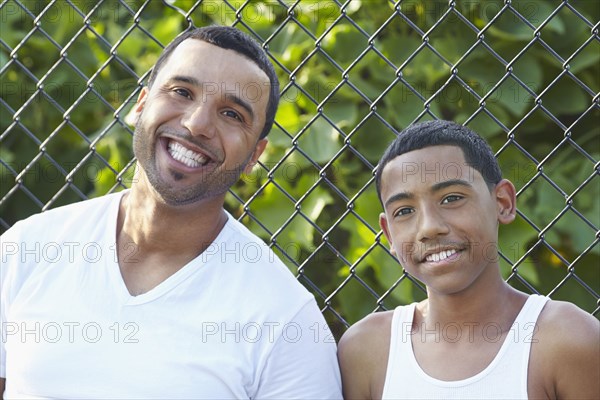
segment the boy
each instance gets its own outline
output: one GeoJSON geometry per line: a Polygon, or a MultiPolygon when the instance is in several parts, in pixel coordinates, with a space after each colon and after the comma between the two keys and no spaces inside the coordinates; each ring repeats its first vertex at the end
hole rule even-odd
{"type": "Polygon", "coordinates": [[[512,183],[502,178],[498,164],[491,150],[484,140],[467,128],[448,121],[432,121],[414,125],[403,131],[384,153],[376,175],[376,187],[385,212],[380,215],[380,224],[394,254],[408,273],[426,284],[428,296],[426,300],[390,311],[369,315],[348,330],[340,341],[338,350],[345,398],[442,398],[446,399],[485,398],[600,398],[600,324],[597,320],[572,304],[550,300],[544,296],[527,295],[509,286],[501,277],[497,253],[498,223],[507,224],[514,220],[516,211],[516,193],[512,183]]]}

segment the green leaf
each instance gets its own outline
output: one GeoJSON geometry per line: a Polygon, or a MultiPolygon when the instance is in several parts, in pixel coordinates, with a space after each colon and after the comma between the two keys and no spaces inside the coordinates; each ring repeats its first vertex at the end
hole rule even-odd
{"type": "Polygon", "coordinates": [[[5,67],[4,66],[8,63],[9,60],[9,57],[3,52],[0,52],[0,69],[5,67]]]}
{"type": "Polygon", "coordinates": [[[405,62],[422,43],[422,41],[416,36],[407,36],[403,38],[402,43],[400,43],[395,35],[391,35],[384,38],[379,41],[382,53],[399,67],[405,62]]]}
{"type": "MultiPolygon", "coordinates": [[[[537,238],[537,233],[524,219],[517,217],[510,225],[501,225],[500,228],[498,245],[501,252],[514,263],[524,255],[529,247],[529,244],[537,238]]],[[[518,266],[518,273],[534,286],[539,284],[539,277],[536,270],[531,263],[526,260],[518,266]]],[[[505,276],[511,272],[507,270],[502,272],[505,276]]]]}
{"type": "MultiPolygon", "coordinates": [[[[516,80],[510,77],[504,81],[501,85],[490,92],[504,76],[505,72],[500,64],[496,61],[491,59],[487,53],[486,58],[472,57],[458,67],[459,75],[476,91],[482,96],[489,94],[486,100],[486,104],[491,110],[494,105],[501,105],[514,116],[520,117],[532,104],[532,96],[516,80]]],[[[542,86],[543,70],[539,63],[533,56],[526,54],[517,61],[514,66],[514,75],[535,92],[542,86]]],[[[501,114],[496,108],[493,114],[501,114]]]]}
{"type": "Polygon", "coordinates": [[[159,42],[164,43],[168,43],[175,37],[180,33],[182,24],[182,17],[179,13],[162,19],[160,24],[155,24],[151,31],[153,35],[159,42]]]}
{"type": "MultiPolygon", "coordinates": [[[[513,74],[529,87],[535,91],[539,91],[542,85],[544,72],[542,67],[536,57],[529,53],[526,53],[516,61],[513,67],[513,74]]],[[[524,92],[524,89],[516,82],[513,84],[518,85],[515,90],[520,90],[524,92]]],[[[530,96],[526,92],[521,94],[524,96],[530,96]]]]}
{"type": "MultiPolygon", "coordinates": [[[[497,134],[503,132],[502,127],[485,112],[479,112],[476,117],[469,122],[468,127],[477,133],[488,141],[497,134]]],[[[506,124],[509,119],[508,115],[503,108],[492,104],[490,104],[487,108],[490,113],[502,123],[506,124]]],[[[472,115],[458,114],[454,119],[454,121],[462,124],[472,115]]]]}
{"type": "Polygon", "coordinates": [[[354,126],[358,113],[358,107],[355,103],[345,102],[337,102],[335,103],[327,103],[324,114],[335,123],[335,125],[341,129],[354,126]]]}
{"type": "Polygon", "coordinates": [[[341,148],[338,140],[339,134],[335,128],[328,121],[321,117],[318,117],[302,135],[299,139],[299,145],[308,155],[312,160],[318,163],[324,163],[330,160],[337,152],[341,148]]]}
{"type": "Polygon", "coordinates": [[[600,60],[600,49],[597,41],[593,41],[585,47],[582,51],[573,58],[569,64],[571,73],[576,74],[590,66],[597,65],[600,60]]]}
{"type": "MultiPolygon", "coordinates": [[[[534,30],[521,20],[521,18],[512,11],[507,9],[491,26],[487,32],[501,39],[523,41],[532,39],[534,35],[534,30]]],[[[513,1],[511,5],[519,14],[535,27],[539,27],[554,10],[554,7],[543,0],[527,0],[525,1],[513,1]]],[[[562,20],[560,15],[556,15],[545,25],[544,30],[553,31],[562,34],[565,32],[565,24],[562,20]]],[[[488,22],[492,19],[490,13],[483,13],[484,19],[488,22]]],[[[490,1],[484,8],[489,8],[490,1]]],[[[492,9],[501,10],[498,8],[492,7],[492,9]]],[[[496,3],[497,7],[500,5],[496,3]]]]}
{"type": "MultiPolygon", "coordinates": [[[[407,87],[402,83],[399,82],[396,87],[383,98],[385,106],[384,112],[387,119],[393,121],[398,128],[401,129],[408,127],[425,108],[423,100],[415,94],[407,87]]],[[[435,101],[429,104],[434,107],[437,107],[437,103],[435,101]]]]}
{"type": "MultiPolygon", "coordinates": [[[[388,146],[395,137],[395,133],[381,122],[377,117],[370,117],[352,137],[351,142],[354,147],[361,149],[361,154],[373,164],[376,164],[379,160],[388,146]]],[[[399,112],[393,110],[398,108],[386,107],[384,116],[387,120],[387,114],[399,114],[399,112]]]]}
{"type": "Polygon", "coordinates": [[[573,81],[569,78],[563,76],[542,98],[542,105],[548,108],[554,115],[564,115],[575,114],[583,111],[591,105],[592,99],[573,81]]]}
{"type": "MultiPolygon", "coordinates": [[[[291,135],[296,135],[303,124],[299,116],[300,113],[295,104],[295,103],[284,98],[280,101],[278,110],[276,116],[276,121],[291,135]]],[[[281,135],[269,135],[270,144],[283,147],[289,147],[291,143],[287,136],[283,134],[281,135]]],[[[279,129],[274,126],[274,129],[279,129]]]]}
{"type": "Polygon", "coordinates": [[[366,40],[365,36],[352,26],[348,24],[338,24],[329,32],[323,41],[323,49],[339,63],[344,64],[354,61],[366,46],[366,40]]]}

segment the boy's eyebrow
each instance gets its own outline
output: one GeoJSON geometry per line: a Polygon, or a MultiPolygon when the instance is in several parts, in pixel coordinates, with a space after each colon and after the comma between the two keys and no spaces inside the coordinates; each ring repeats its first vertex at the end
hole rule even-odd
{"type": "MultiPolygon", "coordinates": [[[[245,109],[249,115],[251,119],[254,119],[254,112],[250,104],[235,94],[229,93],[225,93],[224,96],[228,101],[231,101],[245,109]]],[[[181,82],[186,83],[198,87],[202,87],[203,83],[193,77],[189,76],[178,75],[169,79],[166,83],[181,82]]]]}
{"type": "MultiPolygon", "coordinates": [[[[439,182],[431,186],[430,192],[436,192],[452,186],[456,186],[456,185],[470,188],[474,187],[470,183],[464,180],[460,179],[452,179],[447,181],[439,182]]],[[[413,199],[414,195],[409,192],[398,192],[390,197],[385,201],[384,208],[387,208],[391,203],[403,200],[413,199]]]]}
{"type": "Polygon", "coordinates": [[[414,198],[414,194],[407,192],[400,192],[393,195],[387,199],[384,205],[384,208],[387,208],[390,204],[398,201],[410,199],[414,198]]]}
{"type": "Polygon", "coordinates": [[[472,184],[465,180],[459,179],[453,179],[441,182],[432,185],[430,192],[436,192],[451,186],[463,186],[469,188],[473,188],[472,184]]]}

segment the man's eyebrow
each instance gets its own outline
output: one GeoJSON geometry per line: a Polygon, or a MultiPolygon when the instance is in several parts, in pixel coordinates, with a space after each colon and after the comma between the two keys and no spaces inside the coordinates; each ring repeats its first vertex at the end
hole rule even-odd
{"type": "Polygon", "coordinates": [[[414,198],[414,195],[410,193],[406,192],[400,192],[393,195],[387,199],[384,205],[384,208],[386,208],[391,204],[398,201],[410,199],[414,198]]]}
{"type": "Polygon", "coordinates": [[[175,76],[174,76],[167,81],[167,83],[180,82],[187,83],[194,86],[198,86],[198,87],[202,85],[196,78],[190,76],[186,76],[179,75],[175,76]]]}
{"type": "Polygon", "coordinates": [[[255,119],[254,118],[254,112],[250,104],[238,96],[234,94],[228,93],[226,93],[225,96],[226,99],[233,102],[237,104],[246,110],[249,115],[251,120],[255,119]]]}
{"type": "Polygon", "coordinates": [[[447,188],[451,186],[457,186],[455,185],[471,188],[473,187],[472,184],[467,181],[460,179],[453,179],[445,181],[434,184],[431,188],[431,192],[434,192],[442,190],[447,188]]]}

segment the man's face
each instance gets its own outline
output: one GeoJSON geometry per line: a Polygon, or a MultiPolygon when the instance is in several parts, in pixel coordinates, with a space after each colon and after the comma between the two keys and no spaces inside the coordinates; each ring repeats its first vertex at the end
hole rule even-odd
{"type": "Polygon", "coordinates": [[[443,145],[430,147],[406,153],[391,160],[383,169],[381,180],[381,194],[384,210],[380,217],[380,224],[402,266],[413,276],[425,283],[430,291],[448,294],[457,293],[471,286],[490,265],[497,265],[497,239],[498,221],[507,223],[511,213],[514,219],[514,187],[507,181],[503,181],[491,191],[478,171],[467,165],[460,147],[443,145]]]}
{"type": "Polygon", "coordinates": [[[163,65],[150,89],[145,88],[138,100],[136,111],[138,117],[134,138],[134,153],[150,186],[170,205],[183,205],[209,198],[224,196],[229,187],[237,181],[241,173],[254,165],[266,145],[266,139],[258,140],[264,124],[269,94],[269,78],[254,62],[231,50],[227,50],[196,39],[187,39],[178,46],[163,65]]]}

